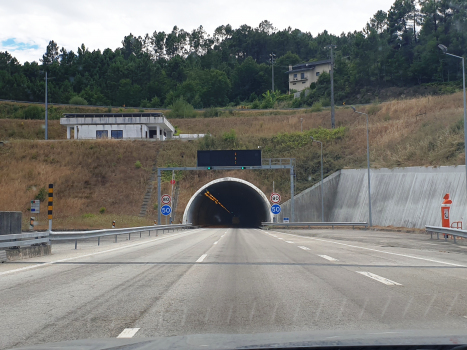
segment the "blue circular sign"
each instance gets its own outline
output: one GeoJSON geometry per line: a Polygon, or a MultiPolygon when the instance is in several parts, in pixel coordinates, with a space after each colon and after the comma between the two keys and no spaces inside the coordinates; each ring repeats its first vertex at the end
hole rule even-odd
{"type": "Polygon", "coordinates": [[[162,215],[167,216],[171,214],[172,210],[172,209],[169,205],[165,205],[161,207],[161,211],[162,215]]]}
{"type": "Polygon", "coordinates": [[[277,204],[275,204],[271,206],[271,212],[276,215],[280,213],[281,211],[281,206],[277,204]]]}

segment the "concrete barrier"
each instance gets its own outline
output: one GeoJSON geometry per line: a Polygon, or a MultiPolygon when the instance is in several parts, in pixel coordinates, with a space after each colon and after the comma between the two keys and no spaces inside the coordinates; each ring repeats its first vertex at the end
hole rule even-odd
{"type": "MultiPolygon", "coordinates": [[[[373,225],[415,228],[423,228],[427,225],[432,226],[441,226],[441,214],[440,207],[445,193],[450,193],[453,203],[451,207],[451,222],[463,220],[466,216],[467,202],[465,170],[465,166],[447,167],[418,167],[387,169],[371,169],[372,207],[373,225]]],[[[344,169],[333,174],[324,180],[325,214],[325,221],[368,221],[367,169],[344,169]]],[[[295,221],[320,221],[321,209],[320,184],[319,183],[295,196],[295,221]]],[[[282,212],[279,218],[290,216],[290,200],[282,204],[282,212]]]]}
{"type": "Polygon", "coordinates": [[[41,245],[23,247],[10,249],[6,249],[6,257],[8,261],[13,261],[42,256],[51,254],[51,244],[43,244],[41,245]]]}
{"type": "Polygon", "coordinates": [[[20,212],[4,212],[0,211],[0,235],[19,234],[21,233],[21,229],[22,213],[20,212]]]}

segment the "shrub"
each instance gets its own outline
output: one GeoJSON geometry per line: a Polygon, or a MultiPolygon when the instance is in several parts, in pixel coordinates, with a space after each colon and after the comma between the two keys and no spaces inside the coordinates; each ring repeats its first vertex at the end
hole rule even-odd
{"type": "Polygon", "coordinates": [[[184,97],[181,97],[178,99],[170,106],[169,107],[171,110],[168,115],[171,118],[195,118],[197,114],[192,105],[187,102],[182,98],[184,97]]]}
{"type": "Polygon", "coordinates": [[[219,110],[216,108],[212,107],[207,109],[206,109],[203,114],[205,118],[219,117],[219,110]]]}
{"type": "Polygon", "coordinates": [[[142,165],[140,161],[139,160],[135,162],[135,167],[138,169],[142,167],[142,165]]]}
{"type": "Polygon", "coordinates": [[[158,209],[158,204],[156,203],[154,203],[153,208],[156,212],[158,209]]]}
{"type": "Polygon", "coordinates": [[[99,210],[100,215],[101,214],[104,214],[106,210],[106,208],[105,207],[101,207],[99,210]]]}
{"type": "Polygon", "coordinates": [[[95,215],[90,213],[86,213],[82,215],[83,220],[84,219],[93,218],[95,217],[95,215]]]}
{"type": "Polygon", "coordinates": [[[259,109],[260,107],[260,102],[257,100],[256,100],[252,103],[251,108],[252,109],[259,109]]]}
{"type": "Polygon", "coordinates": [[[41,119],[45,118],[45,109],[38,106],[37,106],[31,105],[33,106],[29,106],[25,109],[23,114],[25,119],[41,119]]]}
{"type": "Polygon", "coordinates": [[[381,107],[379,104],[375,103],[373,104],[368,108],[367,113],[370,115],[374,115],[378,113],[380,111],[381,107]]]}
{"type": "Polygon", "coordinates": [[[39,201],[44,202],[46,200],[47,196],[47,192],[45,187],[41,187],[37,195],[35,197],[36,200],[41,200],[39,201]]]}
{"type": "Polygon", "coordinates": [[[235,142],[236,140],[236,133],[234,129],[232,129],[228,132],[225,132],[223,135],[223,140],[227,142],[235,142]]]}
{"type": "Polygon", "coordinates": [[[88,103],[85,99],[79,96],[75,96],[70,99],[69,104],[76,105],[87,105],[88,103]]]}
{"type": "Polygon", "coordinates": [[[321,112],[323,107],[322,103],[320,102],[315,102],[312,106],[310,110],[310,112],[321,112]]]}

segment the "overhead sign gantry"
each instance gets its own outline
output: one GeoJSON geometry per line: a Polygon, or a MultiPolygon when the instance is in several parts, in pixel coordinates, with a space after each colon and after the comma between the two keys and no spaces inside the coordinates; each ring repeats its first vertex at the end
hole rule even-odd
{"type": "MultiPolygon", "coordinates": [[[[161,208],[161,171],[195,171],[218,170],[267,170],[290,169],[290,187],[291,209],[290,216],[292,222],[294,222],[294,158],[274,158],[262,159],[261,150],[222,150],[218,151],[197,151],[197,167],[165,167],[157,169],[158,208],[161,208]]],[[[161,223],[161,209],[158,212],[158,223],[161,223]]]]}

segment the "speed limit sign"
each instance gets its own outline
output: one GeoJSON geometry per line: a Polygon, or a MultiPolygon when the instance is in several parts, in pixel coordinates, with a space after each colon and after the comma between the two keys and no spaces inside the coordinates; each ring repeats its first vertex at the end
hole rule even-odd
{"type": "Polygon", "coordinates": [[[281,201],[281,197],[280,194],[276,193],[272,193],[270,197],[271,202],[274,203],[279,203],[281,201]]]}
{"type": "Polygon", "coordinates": [[[167,194],[164,194],[161,198],[161,200],[162,204],[167,205],[171,203],[171,196],[167,194]]]}

